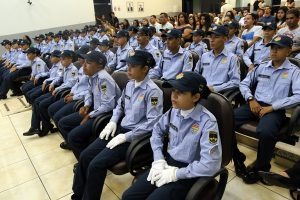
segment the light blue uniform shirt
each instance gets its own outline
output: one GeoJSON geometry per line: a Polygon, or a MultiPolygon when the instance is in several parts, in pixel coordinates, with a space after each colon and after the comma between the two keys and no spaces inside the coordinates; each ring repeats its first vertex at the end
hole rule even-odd
{"type": "Polygon", "coordinates": [[[27,57],[27,53],[24,53],[22,50],[18,55],[18,57],[16,63],[17,67],[16,65],[16,69],[21,69],[31,67],[32,63],[27,57]]]}
{"type": "Polygon", "coordinates": [[[173,109],[164,114],[155,125],[150,140],[154,156],[154,161],[164,159],[163,150],[164,134],[169,134],[168,153],[174,160],[189,164],[187,165],[189,166],[178,169],[176,175],[177,179],[186,179],[204,176],[212,176],[220,169],[222,158],[222,149],[216,117],[200,104],[198,104],[191,113],[184,117],[181,114],[179,109],[173,109]],[[170,111],[172,115],[168,115],[170,111]]]}
{"type": "Polygon", "coordinates": [[[151,45],[157,48],[159,48],[159,46],[160,38],[154,35],[150,38],[150,40],[149,41],[151,45]]]}
{"type": "Polygon", "coordinates": [[[101,41],[106,40],[110,41],[110,39],[106,34],[102,36],[99,35],[99,39],[98,37],[99,41],[99,42],[103,42],[101,41]]]}
{"type": "Polygon", "coordinates": [[[58,43],[53,40],[50,45],[50,53],[51,53],[55,50],[63,51],[64,49],[64,43],[61,39],[58,43]]]}
{"type": "Polygon", "coordinates": [[[272,105],[273,109],[276,110],[288,108],[300,103],[300,72],[299,68],[290,62],[286,59],[280,67],[276,69],[272,66],[272,61],[265,62],[260,65],[254,70],[247,74],[247,77],[241,82],[240,86],[240,90],[245,100],[254,95],[250,91],[251,80],[256,81],[257,81],[257,85],[254,96],[257,101],[272,105]]]}
{"type": "Polygon", "coordinates": [[[257,65],[261,64],[262,62],[263,61],[269,58],[270,54],[270,47],[266,47],[266,44],[264,44],[263,39],[261,39],[255,43],[249,48],[247,50],[244,54],[243,57],[244,62],[248,67],[252,64],[257,65]],[[254,64],[250,59],[250,58],[252,55],[254,51],[254,64]]]}
{"type": "Polygon", "coordinates": [[[213,87],[214,91],[218,92],[227,89],[237,87],[239,86],[240,78],[240,67],[239,62],[237,56],[230,52],[225,48],[219,55],[215,56],[212,50],[208,52],[203,54],[200,64],[200,69],[198,68],[195,69],[196,72],[200,72],[206,79],[207,85],[213,87]]]}
{"type": "Polygon", "coordinates": [[[200,42],[196,44],[195,42],[192,42],[188,48],[187,46],[187,50],[193,51],[197,53],[199,56],[199,61],[201,58],[203,53],[206,53],[208,51],[207,44],[201,41],[200,42]]]}
{"type": "Polygon", "coordinates": [[[63,67],[60,62],[57,63],[52,65],[51,69],[47,72],[42,73],[41,72],[40,77],[50,77],[48,78],[43,81],[43,83],[47,83],[51,82],[56,78],[62,76],[63,76],[63,67]]]}
{"type": "Polygon", "coordinates": [[[148,53],[152,54],[153,57],[156,63],[155,67],[157,67],[161,58],[161,54],[159,50],[155,47],[150,44],[150,41],[144,49],[143,50],[139,44],[138,48],[137,46],[135,50],[139,50],[148,52],[148,53]]]}
{"type": "Polygon", "coordinates": [[[89,85],[88,92],[85,97],[85,106],[91,106],[93,102],[94,103],[94,107],[93,111],[88,114],[92,118],[96,117],[101,114],[104,113],[111,111],[116,107],[117,103],[118,100],[121,95],[121,91],[116,83],[112,77],[108,74],[106,70],[100,70],[99,72],[94,75],[92,76],[94,77],[89,78],[89,85]]]}
{"type": "Polygon", "coordinates": [[[61,40],[63,44],[64,48],[63,46],[63,50],[69,50],[74,51],[75,46],[74,48],[74,42],[69,38],[67,41],[61,40]]]}
{"type": "Polygon", "coordinates": [[[135,36],[131,37],[129,39],[129,45],[134,49],[138,46],[137,37],[135,36]]]}
{"type": "Polygon", "coordinates": [[[11,49],[11,55],[9,60],[11,64],[12,63],[15,64],[17,62],[19,54],[23,51],[21,51],[17,49],[11,49]]]}
{"type": "Polygon", "coordinates": [[[192,71],[193,65],[193,58],[190,52],[180,47],[178,52],[176,54],[172,54],[171,50],[166,49],[163,53],[163,55],[160,60],[158,64],[155,68],[151,69],[149,73],[150,78],[157,79],[163,79],[167,80],[171,79],[175,79],[176,75],[184,71],[192,71]]]}
{"type": "Polygon", "coordinates": [[[162,114],[163,110],[163,94],[160,88],[147,76],[145,78],[139,86],[135,87],[135,81],[133,80],[129,81],[126,86],[122,93],[122,96],[119,98],[117,106],[113,111],[113,115],[110,121],[117,122],[119,121],[121,116],[125,115],[121,122],[121,127],[132,130],[126,133],[125,132],[126,141],[130,142],[142,136],[143,135],[152,131],[154,125],[162,114]]]}
{"type": "Polygon", "coordinates": [[[49,70],[46,64],[41,58],[37,57],[33,60],[32,65],[32,71],[31,76],[38,80],[41,76],[41,74],[42,74],[49,71],[49,70]]]}
{"type": "Polygon", "coordinates": [[[109,64],[108,62],[108,67],[113,71],[127,71],[127,63],[125,62],[121,62],[121,60],[126,60],[127,56],[128,58],[129,53],[133,51],[132,47],[128,45],[130,44],[128,43],[123,47],[125,48],[118,47],[117,51],[113,59],[109,64]]]}
{"type": "Polygon", "coordinates": [[[71,63],[68,67],[64,68],[62,76],[57,77],[52,81],[51,85],[60,85],[59,87],[55,88],[55,91],[61,91],[63,89],[67,88],[71,88],[76,84],[78,77],[78,69],[71,63]]]}
{"type": "Polygon", "coordinates": [[[74,94],[73,95],[73,100],[79,100],[84,99],[85,95],[88,93],[89,81],[89,77],[83,73],[83,67],[81,67],[78,71],[78,79],[76,83],[71,89],[70,93],[74,94]]]}
{"type": "Polygon", "coordinates": [[[87,35],[85,37],[79,36],[79,39],[78,44],[79,42],[78,46],[80,47],[88,44],[90,40],[89,39],[87,35]]]}
{"type": "Polygon", "coordinates": [[[111,50],[109,50],[105,52],[102,52],[105,56],[107,60],[107,63],[110,63],[113,59],[115,55],[111,50]]]}
{"type": "Polygon", "coordinates": [[[10,50],[6,50],[2,55],[1,58],[7,60],[9,60],[11,57],[11,51],[10,50]]]}
{"type": "Polygon", "coordinates": [[[244,53],[244,45],[243,40],[239,38],[234,35],[231,39],[225,42],[225,46],[229,52],[230,52],[237,55],[237,56],[242,57],[244,53]]]}

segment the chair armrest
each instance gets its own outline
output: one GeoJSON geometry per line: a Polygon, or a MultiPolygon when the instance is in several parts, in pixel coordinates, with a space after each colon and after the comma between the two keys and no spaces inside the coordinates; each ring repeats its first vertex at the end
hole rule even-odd
{"type": "Polygon", "coordinates": [[[104,113],[100,115],[97,117],[96,118],[93,123],[92,130],[93,131],[92,135],[95,137],[99,135],[99,134],[103,129],[109,121],[112,116],[112,112],[107,112],[109,113],[104,113]]]}
{"type": "Polygon", "coordinates": [[[64,89],[63,89],[55,94],[55,98],[57,101],[60,97],[61,98],[65,96],[69,93],[70,93],[70,88],[66,88],[64,89]]]}
{"type": "Polygon", "coordinates": [[[220,91],[219,93],[226,97],[227,98],[234,92],[239,91],[239,88],[237,87],[232,87],[234,88],[230,88],[220,91]]]}
{"type": "Polygon", "coordinates": [[[126,162],[129,172],[134,176],[138,175],[139,174],[149,168],[149,167],[153,161],[153,153],[151,147],[150,141],[151,133],[148,133],[143,136],[142,137],[137,139],[132,142],[131,143],[127,151],[126,156],[126,162]]]}
{"type": "Polygon", "coordinates": [[[84,105],[84,100],[78,100],[73,107],[73,111],[76,112],[78,112],[80,108],[84,105]]]}
{"type": "Polygon", "coordinates": [[[297,132],[300,128],[300,122],[299,124],[300,120],[300,105],[297,105],[294,110],[291,116],[288,128],[288,133],[290,133],[290,135],[291,135],[297,132]]]}
{"type": "Polygon", "coordinates": [[[222,167],[216,174],[211,177],[200,177],[195,183],[189,191],[185,199],[186,200],[198,200],[202,192],[204,192],[204,189],[206,189],[206,186],[218,176],[220,176],[220,177],[216,192],[214,196],[214,200],[221,200],[224,193],[228,178],[228,170],[224,167],[222,167]]]}

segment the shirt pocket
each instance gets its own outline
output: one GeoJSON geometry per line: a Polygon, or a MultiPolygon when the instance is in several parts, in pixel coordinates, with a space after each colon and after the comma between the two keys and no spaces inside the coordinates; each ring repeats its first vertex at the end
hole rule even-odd
{"type": "Polygon", "coordinates": [[[138,97],[137,101],[136,99],[132,106],[133,118],[136,123],[140,121],[141,119],[145,117],[147,109],[146,111],[146,108],[145,102],[144,100],[144,96],[143,99],[138,99],[141,97],[138,97]]]}

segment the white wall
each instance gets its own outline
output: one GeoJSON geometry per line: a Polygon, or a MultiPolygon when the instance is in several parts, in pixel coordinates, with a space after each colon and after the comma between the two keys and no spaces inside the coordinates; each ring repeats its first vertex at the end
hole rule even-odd
{"type": "Polygon", "coordinates": [[[1,10],[0,15],[1,23],[0,36],[7,35],[17,34],[21,33],[54,28],[55,27],[60,27],[92,22],[95,21],[93,0],[30,0],[33,2],[32,5],[28,5],[27,0],[0,0],[0,6],[1,10]]]}
{"type": "Polygon", "coordinates": [[[112,8],[118,18],[133,18],[137,17],[139,18],[143,17],[147,17],[151,15],[158,15],[162,12],[171,13],[177,12],[181,12],[182,10],[182,0],[112,0],[112,8]],[[133,2],[134,11],[132,12],[128,12],[127,9],[126,2],[133,2]],[[138,12],[138,3],[143,1],[144,5],[144,12],[138,12]]]}

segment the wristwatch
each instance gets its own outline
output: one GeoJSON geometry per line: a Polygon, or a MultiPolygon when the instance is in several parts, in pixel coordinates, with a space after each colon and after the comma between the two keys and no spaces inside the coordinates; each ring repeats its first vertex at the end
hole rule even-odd
{"type": "Polygon", "coordinates": [[[249,102],[253,100],[255,99],[253,98],[255,97],[251,96],[247,99],[247,102],[249,102]]]}

